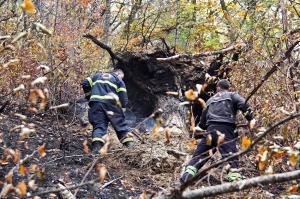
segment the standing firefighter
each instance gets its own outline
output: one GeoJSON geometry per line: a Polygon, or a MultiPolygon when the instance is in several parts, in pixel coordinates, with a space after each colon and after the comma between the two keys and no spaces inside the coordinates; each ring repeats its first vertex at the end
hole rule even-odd
{"type": "Polygon", "coordinates": [[[99,73],[91,77],[89,77],[83,80],[82,85],[85,94],[85,98],[89,101],[89,106],[90,108],[88,113],[89,121],[93,125],[92,140],[92,145],[93,149],[92,152],[96,154],[103,146],[105,142],[102,138],[106,134],[109,121],[113,127],[117,134],[118,138],[122,144],[128,147],[133,147],[133,138],[129,128],[125,120],[125,116],[123,111],[125,111],[128,100],[127,93],[125,85],[123,81],[124,75],[123,71],[119,69],[115,70],[115,71],[107,73],[99,73]]]}
{"type": "MultiPolygon", "coordinates": [[[[180,181],[181,185],[183,183],[195,175],[198,171],[210,158],[209,153],[211,149],[216,153],[216,146],[224,159],[237,151],[236,144],[237,135],[234,131],[236,127],[236,115],[238,110],[242,111],[249,124],[253,117],[250,107],[240,95],[233,92],[229,92],[230,82],[224,79],[217,82],[217,93],[206,102],[207,108],[203,110],[200,123],[200,127],[206,130],[207,132],[199,143],[195,152],[186,169],[185,173],[181,176],[180,181]]],[[[231,168],[227,176],[229,181],[239,180],[242,179],[241,174],[237,172],[238,166],[238,157],[229,162],[231,168]]]]}

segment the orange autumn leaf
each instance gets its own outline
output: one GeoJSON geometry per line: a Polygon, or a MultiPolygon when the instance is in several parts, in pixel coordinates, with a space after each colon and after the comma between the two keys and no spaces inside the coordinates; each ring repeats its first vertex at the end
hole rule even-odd
{"type": "Polygon", "coordinates": [[[241,149],[244,149],[250,146],[251,142],[252,141],[245,136],[242,136],[242,140],[241,149]]]}
{"type": "Polygon", "coordinates": [[[103,183],[106,175],[107,169],[105,167],[101,167],[99,170],[99,182],[102,183],[103,183]]]}
{"type": "Polygon", "coordinates": [[[42,158],[43,157],[46,155],[45,150],[45,145],[42,145],[38,147],[38,152],[42,158]]]}
{"type": "Polygon", "coordinates": [[[26,174],[26,169],[24,165],[20,165],[19,170],[20,174],[22,175],[26,174]]]}
{"type": "Polygon", "coordinates": [[[83,143],[83,149],[85,153],[88,153],[89,151],[89,149],[87,145],[87,141],[86,139],[83,143]]]}
{"type": "Polygon", "coordinates": [[[184,93],[186,98],[189,100],[193,101],[197,99],[198,95],[198,92],[197,91],[193,91],[192,89],[187,90],[189,91],[185,91],[185,93],[184,93]]]}
{"type": "Polygon", "coordinates": [[[289,187],[287,191],[290,193],[296,193],[298,189],[298,186],[296,185],[289,187]]]}
{"type": "Polygon", "coordinates": [[[263,155],[263,154],[267,149],[267,147],[261,146],[259,149],[259,154],[263,155]]]}
{"type": "Polygon", "coordinates": [[[265,163],[265,162],[260,161],[258,165],[259,170],[263,170],[266,164],[265,163]]]}
{"type": "Polygon", "coordinates": [[[191,149],[193,149],[195,147],[196,143],[196,139],[194,137],[191,142],[188,144],[188,148],[191,149]]]}
{"type": "Polygon", "coordinates": [[[283,151],[278,151],[273,155],[277,158],[282,158],[285,154],[285,152],[283,151]]]}
{"type": "Polygon", "coordinates": [[[17,189],[18,187],[17,192],[19,196],[24,196],[27,192],[27,187],[25,183],[23,182],[18,182],[17,189]]]}
{"type": "Polygon", "coordinates": [[[24,0],[22,4],[21,5],[22,10],[27,14],[35,14],[36,12],[34,4],[30,1],[28,0],[24,0]]]}
{"type": "Polygon", "coordinates": [[[166,144],[169,144],[171,142],[170,139],[170,135],[168,129],[166,129],[165,134],[166,140],[166,144]]]}
{"type": "Polygon", "coordinates": [[[101,148],[99,152],[101,157],[105,156],[107,154],[108,146],[110,143],[108,142],[106,142],[102,148],[101,148]]]}
{"type": "Polygon", "coordinates": [[[293,153],[289,155],[289,161],[293,167],[294,165],[295,167],[296,163],[297,156],[293,153]]]}

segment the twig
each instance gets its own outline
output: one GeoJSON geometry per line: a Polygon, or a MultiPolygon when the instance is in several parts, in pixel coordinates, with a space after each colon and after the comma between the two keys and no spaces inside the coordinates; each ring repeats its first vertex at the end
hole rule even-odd
{"type": "Polygon", "coordinates": [[[99,188],[102,189],[106,187],[111,184],[117,180],[121,179],[122,177],[123,179],[123,175],[110,181],[104,184],[99,188]]]}
{"type": "MultiPolygon", "coordinates": [[[[84,176],[81,182],[81,185],[83,183],[90,172],[96,163],[99,159],[101,157],[98,157],[100,156],[96,157],[93,161],[91,166],[84,176]]],[[[79,190],[79,188],[75,190],[74,196],[76,197],[77,194],[79,190]]]]}

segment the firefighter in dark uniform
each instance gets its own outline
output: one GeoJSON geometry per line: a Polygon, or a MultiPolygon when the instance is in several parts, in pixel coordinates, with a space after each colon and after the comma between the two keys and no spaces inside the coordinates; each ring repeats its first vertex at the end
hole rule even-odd
{"type": "Polygon", "coordinates": [[[99,149],[101,149],[105,143],[102,136],[106,135],[109,121],[116,132],[118,138],[122,144],[128,147],[133,147],[133,137],[130,132],[131,130],[127,124],[125,118],[124,111],[126,111],[126,106],[128,102],[128,98],[126,89],[125,85],[123,81],[124,75],[123,71],[119,69],[115,70],[115,71],[107,73],[99,73],[91,77],[86,78],[82,82],[82,86],[85,94],[85,98],[89,101],[89,106],[90,108],[88,113],[89,121],[93,125],[92,140],[93,153],[98,153],[99,149]],[[119,105],[108,97],[111,94],[115,94],[119,99],[120,104],[119,105]]]}
{"type": "MultiPolygon", "coordinates": [[[[210,158],[209,154],[209,150],[213,149],[213,152],[216,152],[216,146],[224,159],[232,154],[237,152],[236,143],[237,134],[234,131],[236,127],[236,118],[237,110],[241,110],[249,123],[253,119],[253,115],[251,110],[249,104],[245,103],[245,99],[238,94],[233,92],[229,92],[230,84],[228,80],[222,79],[217,84],[217,93],[213,96],[206,102],[207,108],[203,110],[201,117],[200,126],[203,129],[207,132],[202,139],[198,145],[196,150],[185,171],[180,179],[180,183],[183,183],[195,175],[198,171],[210,158]],[[219,142],[219,136],[226,136],[221,145],[219,142]],[[210,136],[211,142],[207,142],[207,137],[210,136]]],[[[229,181],[232,181],[242,179],[241,174],[237,172],[238,166],[238,158],[229,161],[230,167],[227,177],[229,181]]]]}

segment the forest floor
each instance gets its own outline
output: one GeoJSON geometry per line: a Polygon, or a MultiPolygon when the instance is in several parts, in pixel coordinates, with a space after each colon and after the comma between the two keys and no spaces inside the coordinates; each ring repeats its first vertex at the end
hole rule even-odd
{"type": "MultiPolygon", "coordinates": [[[[171,137],[171,143],[165,144],[164,136],[159,140],[153,138],[150,132],[145,134],[147,144],[142,144],[137,138],[133,148],[128,149],[120,144],[113,129],[109,127],[110,144],[106,155],[102,157],[93,155],[90,151],[86,153],[83,146],[84,140],[88,141],[89,150],[91,147],[91,124],[83,128],[74,117],[63,124],[60,116],[41,114],[28,116],[27,120],[22,121],[11,114],[13,110],[6,110],[0,117],[0,154],[2,158],[0,166],[0,190],[5,186],[5,176],[7,177],[10,170],[13,170],[12,183],[15,187],[20,182],[24,182],[27,186],[27,194],[41,193],[55,188],[54,182],[58,180],[70,187],[95,179],[99,179],[99,168],[104,166],[107,170],[106,177],[103,183],[81,186],[78,190],[70,189],[73,194],[77,191],[76,198],[142,198],[141,194],[146,194],[148,198],[166,193],[172,189],[170,182],[177,182],[184,167],[184,162],[190,158],[194,151],[188,147],[191,140],[184,130],[174,127],[168,127],[171,137]],[[8,158],[7,149],[19,151],[22,159],[26,158],[22,165],[26,168],[25,174],[20,174],[19,164],[8,158]],[[32,133],[22,141],[19,137],[21,129],[11,130],[18,125],[30,126],[35,123],[36,133],[32,133]],[[33,153],[37,148],[45,143],[46,155],[42,157],[37,153],[33,153]],[[173,151],[182,153],[180,155],[174,155],[173,151]],[[105,183],[113,181],[104,187],[105,183]],[[31,180],[34,184],[28,185],[31,180]]],[[[280,198],[280,194],[286,190],[288,184],[277,184],[268,186],[261,186],[238,192],[212,197],[215,198],[280,198]]],[[[240,157],[240,165],[244,170],[243,175],[247,178],[258,176],[261,174],[252,162],[253,155],[240,157]]],[[[226,182],[225,175],[220,174],[222,169],[220,167],[210,172],[214,178],[206,178],[190,189],[219,184],[224,180],[226,182]]],[[[60,193],[45,193],[39,198],[58,198],[60,193]]],[[[19,198],[14,193],[7,194],[7,198],[19,198]]]]}

